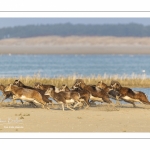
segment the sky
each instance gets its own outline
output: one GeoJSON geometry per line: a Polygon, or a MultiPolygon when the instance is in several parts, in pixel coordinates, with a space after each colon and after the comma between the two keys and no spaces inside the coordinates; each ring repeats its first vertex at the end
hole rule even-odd
{"type": "Polygon", "coordinates": [[[35,24],[33,25],[44,24],[53,24],[64,23],[81,24],[120,24],[118,23],[122,24],[135,23],[146,25],[150,25],[150,18],[0,18],[0,28],[7,27],[21,26],[35,24]]]}

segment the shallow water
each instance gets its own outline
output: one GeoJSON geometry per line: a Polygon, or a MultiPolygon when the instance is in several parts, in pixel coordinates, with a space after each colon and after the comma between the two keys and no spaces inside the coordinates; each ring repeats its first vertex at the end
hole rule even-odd
{"type": "Polygon", "coordinates": [[[150,56],[148,55],[0,55],[0,77],[11,77],[28,76],[32,76],[39,73],[43,77],[48,77],[67,76],[76,74],[77,75],[88,76],[93,75],[98,76],[96,75],[101,75],[103,76],[104,74],[111,75],[116,75],[114,74],[123,75],[127,74],[126,75],[130,76],[133,74],[143,75],[150,76],[150,66],[149,68],[150,60],[150,56]]]}

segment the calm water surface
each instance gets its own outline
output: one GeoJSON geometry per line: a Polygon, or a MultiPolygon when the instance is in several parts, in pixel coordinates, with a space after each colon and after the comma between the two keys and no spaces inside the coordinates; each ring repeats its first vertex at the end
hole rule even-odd
{"type": "Polygon", "coordinates": [[[0,77],[11,77],[28,76],[32,76],[38,73],[43,77],[53,77],[62,76],[75,75],[73,74],[86,76],[95,75],[105,75],[103,74],[112,75],[116,75],[114,74],[122,75],[126,74],[127,75],[137,74],[139,75],[145,73],[147,77],[148,75],[150,78],[150,56],[148,55],[0,55],[0,77]]]}

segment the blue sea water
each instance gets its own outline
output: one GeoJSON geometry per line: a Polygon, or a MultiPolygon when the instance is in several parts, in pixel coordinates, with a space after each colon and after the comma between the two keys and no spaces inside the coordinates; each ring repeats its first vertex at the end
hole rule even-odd
{"type": "Polygon", "coordinates": [[[76,75],[87,76],[95,75],[95,76],[99,75],[103,76],[104,74],[111,75],[115,75],[117,74],[121,76],[124,75],[132,76],[130,75],[134,74],[141,75],[145,74],[146,76],[150,77],[150,56],[148,55],[0,55],[0,77],[13,77],[28,76],[32,76],[39,73],[41,77],[49,77],[68,76],[76,74],[76,75]]]}

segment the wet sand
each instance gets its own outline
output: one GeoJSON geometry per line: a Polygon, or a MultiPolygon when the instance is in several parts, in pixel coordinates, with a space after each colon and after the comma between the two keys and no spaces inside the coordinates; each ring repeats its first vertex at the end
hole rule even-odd
{"type": "Polygon", "coordinates": [[[33,108],[28,106],[24,106],[17,104],[13,106],[7,105],[0,107],[0,132],[118,132],[122,133],[127,132],[150,132],[150,107],[141,104],[137,104],[138,108],[133,108],[133,106],[129,104],[125,104],[121,106],[115,107],[113,106],[109,107],[104,104],[95,107],[91,107],[87,109],[79,109],[75,111],[68,110],[62,111],[58,104],[55,108],[48,110],[40,108],[33,108]]]}

